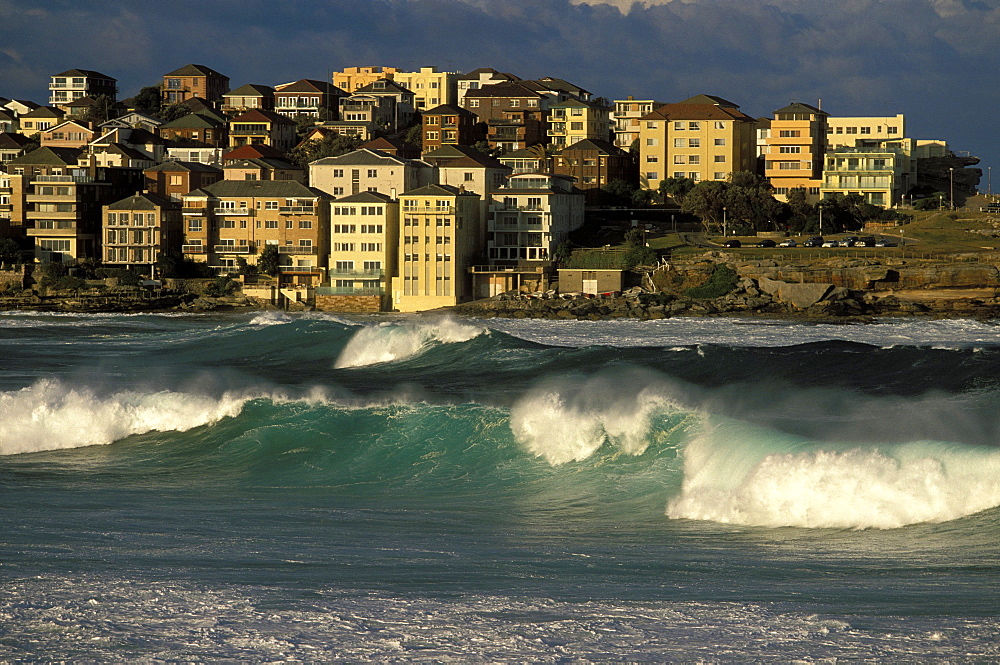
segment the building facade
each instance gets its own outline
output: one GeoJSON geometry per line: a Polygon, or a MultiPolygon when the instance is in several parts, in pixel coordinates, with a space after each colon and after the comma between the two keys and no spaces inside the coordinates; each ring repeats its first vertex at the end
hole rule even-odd
{"type": "Polygon", "coordinates": [[[337,305],[331,303],[325,308],[351,311],[383,311],[390,307],[391,279],[397,272],[399,229],[399,202],[388,195],[376,192],[365,192],[345,197],[331,203],[328,283],[318,292],[318,296],[338,296],[337,305]]]}
{"type": "Polygon", "coordinates": [[[297,142],[296,123],[287,117],[275,112],[256,109],[241,114],[231,119],[229,123],[229,148],[237,148],[248,145],[258,144],[267,145],[283,152],[291,150],[297,142]]]}
{"type": "Polygon", "coordinates": [[[71,69],[51,77],[49,87],[50,95],[49,106],[61,107],[85,97],[95,98],[100,95],[108,96],[113,102],[117,99],[117,80],[111,77],[96,71],[81,69],[71,69]]]}
{"type": "Polygon", "coordinates": [[[105,265],[128,268],[151,278],[155,277],[155,267],[159,257],[174,254],[180,250],[182,240],[180,202],[163,198],[155,194],[145,193],[136,194],[103,207],[102,241],[101,258],[105,265]]]}
{"type": "Polygon", "coordinates": [[[478,116],[470,111],[454,105],[440,105],[424,112],[421,117],[422,127],[422,148],[424,152],[430,151],[445,145],[472,145],[484,137],[482,133],[478,128],[479,124],[478,116]]]}
{"type": "Polygon", "coordinates": [[[309,181],[313,186],[335,198],[339,198],[367,192],[377,192],[396,198],[404,192],[412,190],[435,181],[436,175],[434,168],[425,162],[400,158],[376,150],[360,149],[340,156],[319,159],[309,164],[309,181]]]}
{"type": "Polygon", "coordinates": [[[411,72],[396,71],[391,79],[414,94],[414,106],[417,111],[422,112],[443,105],[451,105],[457,102],[457,81],[459,74],[454,72],[439,72],[436,67],[422,67],[418,70],[411,72]]]}
{"type": "Polygon", "coordinates": [[[790,189],[801,188],[806,191],[808,202],[814,203],[820,199],[820,188],[822,184],[827,135],[827,114],[818,108],[803,103],[794,103],[776,111],[773,119],[770,123],[770,132],[765,141],[764,152],[764,175],[775,189],[775,198],[784,202],[790,189]]]}
{"type": "Polygon", "coordinates": [[[608,142],[611,137],[610,108],[593,103],[587,103],[572,99],[551,104],[549,108],[547,135],[550,143],[556,148],[561,149],[587,139],[594,139],[608,142]]]}
{"type": "Polygon", "coordinates": [[[229,78],[213,69],[204,65],[188,64],[163,76],[162,100],[164,104],[172,104],[184,102],[195,97],[201,98],[213,102],[220,100],[225,93],[229,91],[229,78]]]}

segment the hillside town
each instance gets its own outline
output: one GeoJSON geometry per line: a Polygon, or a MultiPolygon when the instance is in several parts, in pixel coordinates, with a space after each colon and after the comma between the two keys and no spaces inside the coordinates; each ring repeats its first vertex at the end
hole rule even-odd
{"type": "Polygon", "coordinates": [[[896,210],[933,206],[953,209],[960,196],[975,194],[981,174],[975,156],[951,150],[946,139],[911,137],[903,114],[863,117],[834,115],[817,103],[778,102],[770,117],[752,117],[724,97],[702,93],[675,102],[642,96],[611,100],[558,77],[531,79],[485,67],[463,74],[425,66],[414,72],[380,66],[347,67],[326,80],[308,79],[273,84],[249,82],[233,87],[228,76],[205,65],[189,64],[173,70],[131,98],[120,100],[116,78],[93,70],[72,69],[50,76],[46,103],[0,97],[0,248],[0,263],[27,262],[38,273],[100,267],[105,275],[138,275],[144,279],[225,277],[264,301],[351,312],[424,311],[511,292],[544,292],[560,280],[584,291],[597,289],[593,271],[566,267],[572,236],[599,212],[645,210],[644,219],[687,215],[715,233],[799,232],[822,231],[825,208],[828,230],[854,230],[847,222],[838,229],[834,209],[848,203],[874,219],[892,220],[896,210]],[[720,192],[727,187],[756,192],[746,205],[726,204],[720,192]]]}

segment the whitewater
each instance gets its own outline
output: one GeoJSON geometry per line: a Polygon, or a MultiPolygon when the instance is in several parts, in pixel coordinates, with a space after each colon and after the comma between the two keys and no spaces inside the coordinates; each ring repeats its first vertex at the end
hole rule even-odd
{"type": "Polygon", "coordinates": [[[844,326],[726,318],[591,322],[267,313],[224,315],[0,315],[0,660],[148,661],[152,660],[607,661],[991,661],[1000,658],[1000,561],[1000,326],[993,322],[915,320],[844,326]]]}

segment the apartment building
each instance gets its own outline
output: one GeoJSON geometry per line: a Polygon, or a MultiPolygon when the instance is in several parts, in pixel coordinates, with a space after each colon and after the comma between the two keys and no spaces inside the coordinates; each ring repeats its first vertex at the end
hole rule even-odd
{"type": "Polygon", "coordinates": [[[341,98],[347,97],[348,93],[332,84],[327,82],[309,79],[302,79],[291,83],[276,86],[274,90],[274,110],[278,113],[291,117],[302,115],[323,120],[337,120],[339,113],[339,102],[341,98]]]}
{"type": "Polygon", "coordinates": [[[529,82],[507,82],[482,87],[476,90],[469,90],[465,96],[464,107],[478,116],[479,121],[487,124],[487,140],[491,147],[507,152],[515,151],[546,142],[548,97],[529,82]]]}
{"type": "Polygon", "coordinates": [[[367,66],[365,67],[350,67],[338,72],[332,72],[332,81],[335,86],[350,94],[380,79],[392,80],[398,70],[392,67],[367,66]]]}
{"type": "Polygon", "coordinates": [[[271,111],[275,110],[275,89],[271,86],[256,84],[246,84],[236,89],[223,94],[220,109],[224,113],[236,115],[255,109],[267,110],[271,111]]]}
{"type": "Polygon", "coordinates": [[[847,117],[827,116],[826,150],[834,150],[843,147],[854,147],[859,139],[869,141],[884,141],[898,140],[906,137],[906,127],[904,113],[893,116],[847,117]]]}
{"type": "Polygon", "coordinates": [[[180,250],[182,240],[180,202],[149,193],[138,193],[117,201],[103,207],[101,260],[106,265],[131,269],[143,275],[154,278],[156,264],[160,256],[172,255],[180,250]]]}
{"type": "Polygon", "coordinates": [[[329,198],[325,193],[291,180],[263,181],[222,181],[190,192],[183,196],[184,240],[181,251],[186,258],[206,263],[221,275],[238,272],[240,259],[255,265],[267,245],[276,245],[280,261],[279,284],[315,286],[324,281],[329,233],[329,198]]]}
{"type": "Polygon", "coordinates": [[[656,191],[664,178],[689,178],[695,181],[708,180],[725,180],[734,172],[754,170],[756,159],[754,119],[742,112],[736,104],[712,95],[698,95],[678,103],[667,104],[642,117],[640,129],[639,183],[643,187],[656,191]]]}
{"type": "Polygon", "coordinates": [[[220,147],[225,147],[228,143],[228,128],[225,122],[212,115],[194,112],[180,117],[161,125],[158,130],[161,137],[168,140],[186,140],[201,141],[209,145],[220,147]]]}
{"type": "MultiPolygon", "coordinates": [[[[100,95],[104,95],[115,101],[117,97],[117,80],[111,77],[96,71],[83,69],[71,69],[51,77],[49,87],[50,94],[49,106],[63,107],[82,98],[88,97],[95,98],[100,95]]],[[[68,112],[67,108],[61,109],[68,112]]]]}
{"type": "Polygon", "coordinates": [[[886,207],[897,205],[903,196],[915,182],[915,175],[912,171],[910,154],[912,150],[909,140],[881,141],[874,145],[835,148],[825,154],[825,166],[822,176],[821,196],[826,198],[833,194],[859,194],[870,204],[886,207]]]}
{"type": "Polygon", "coordinates": [[[432,184],[399,195],[401,223],[397,262],[400,274],[392,279],[392,300],[394,309],[404,312],[421,311],[454,305],[471,297],[471,284],[468,268],[474,258],[481,252],[482,243],[479,195],[452,186],[432,184]]]}
{"type": "Polygon", "coordinates": [[[229,78],[213,69],[204,65],[188,64],[163,76],[162,97],[163,103],[170,104],[181,103],[196,97],[212,102],[220,100],[225,93],[229,91],[229,78]]]}
{"type": "Polygon", "coordinates": [[[341,98],[341,118],[348,120],[374,122],[380,124],[391,133],[409,125],[413,117],[415,105],[415,96],[413,92],[389,79],[379,79],[354,91],[350,97],[341,98]],[[366,106],[374,106],[377,118],[356,115],[361,109],[353,108],[362,103],[366,106]],[[377,100],[373,105],[372,101],[373,97],[377,100]]]}
{"type": "Polygon", "coordinates": [[[293,180],[305,184],[306,180],[305,170],[283,158],[265,157],[234,159],[228,155],[223,168],[225,180],[293,180]]]}
{"type": "Polygon", "coordinates": [[[549,105],[548,126],[547,136],[554,147],[561,149],[587,139],[595,139],[607,142],[611,137],[610,107],[605,107],[599,104],[582,102],[575,99],[570,99],[549,105]]]}
{"type": "Polygon", "coordinates": [[[577,188],[583,191],[588,201],[596,198],[598,190],[614,180],[623,180],[632,184],[636,179],[635,161],[631,154],[606,140],[594,139],[585,139],[568,146],[553,157],[553,173],[573,178],[577,188]]]}
{"type": "Polygon", "coordinates": [[[471,90],[477,90],[482,87],[489,85],[510,81],[518,81],[522,79],[510,73],[502,73],[492,68],[478,68],[466,74],[458,76],[456,80],[457,90],[456,104],[460,106],[464,106],[464,99],[467,93],[471,90]]]}
{"type": "Polygon", "coordinates": [[[400,158],[377,150],[361,149],[340,156],[319,159],[309,164],[309,182],[318,189],[336,198],[367,192],[379,192],[395,198],[405,192],[436,181],[435,169],[425,162],[400,158]]]}
{"type": "Polygon", "coordinates": [[[376,192],[363,192],[331,202],[328,282],[317,291],[317,308],[341,311],[383,311],[390,308],[391,279],[397,272],[399,232],[399,202],[388,195],[376,192]]]}
{"type": "Polygon", "coordinates": [[[640,137],[640,119],[654,110],[664,105],[664,103],[651,100],[636,100],[630,95],[624,100],[615,100],[611,119],[614,136],[613,144],[627,151],[640,137]]]}
{"type": "Polygon", "coordinates": [[[815,203],[820,198],[827,138],[827,114],[818,108],[807,104],[794,103],[774,112],[774,117],[770,124],[770,135],[765,139],[764,154],[764,174],[769,180],[775,191],[775,198],[784,202],[790,189],[805,188],[808,202],[815,203]]]}
{"type": "Polygon", "coordinates": [[[391,80],[414,94],[414,106],[417,111],[423,112],[442,105],[451,105],[457,103],[457,82],[459,74],[455,72],[439,72],[436,67],[422,67],[418,70],[411,72],[396,71],[391,80]]]}

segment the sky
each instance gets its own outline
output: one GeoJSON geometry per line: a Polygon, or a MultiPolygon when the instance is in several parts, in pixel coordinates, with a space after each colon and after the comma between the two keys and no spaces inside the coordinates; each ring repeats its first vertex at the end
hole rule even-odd
{"type": "Polygon", "coordinates": [[[833,116],[905,114],[910,138],[946,139],[954,151],[981,157],[986,191],[986,166],[1000,165],[1000,47],[1000,0],[541,0],[62,0],[0,0],[0,96],[46,102],[49,77],[70,68],[93,69],[117,78],[122,99],[161,80],[163,74],[189,63],[205,64],[229,76],[233,89],[246,83],[275,84],[305,78],[328,79],[330,72],[351,66],[381,65],[409,69],[432,65],[442,70],[465,72],[489,66],[524,78],[561,77],[609,99],[633,97],[674,103],[703,92],[728,99],[752,116],[766,116],[794,101],[818,105],[833,116]]]}

